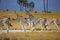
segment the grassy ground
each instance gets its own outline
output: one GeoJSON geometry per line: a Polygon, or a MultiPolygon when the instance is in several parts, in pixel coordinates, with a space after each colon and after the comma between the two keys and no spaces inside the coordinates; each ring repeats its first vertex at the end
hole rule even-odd
{"type": "Polygon", "coordinates": [[[0,34],[0,38],[2,38],[4,40],[5,38],[9,38],[10,40],[14,39],[17,40],[15,39],[22,40],[60,40],[60,33],[56,32],[39,32],[41,33],[36,32],[38,33],[34,32],[27,33],[29,32],[25,33],[4,33],[0,34]]]}
{"type": "MultiPolygon", "coordinates": [[[[5,39],[7,40],[9,38],[11,40],[60,40],[60,32],[39,32],[41,33],[35,32],[26,32],[28,33],[24,32],[25,33],[22,32],[18,33],[4,33],[0,34],[0,39],[6,40],[5,39]]],[[[13,28],[20,29],[21,29],[21,27],[18,22],[19,21],[13,21],[12,19],[15,15],[15,13],[20,14],[18,15],[23,16],[24,19],[26,16],[26,12],[11,12],[13,11],[9,12],[11,11],[5,12],[7,11],[3,12],[1,10],[0,15],[1,16],[10,16],[13,27],[9,29],[15,29],[13,28]]],[[[60,12],[54,12],[48,13],[40,12],[34,13],[36,12],[31,12],[32,15],[36,18],[43,17],[48,19],[52,19],[53,17],[56,18],[60,19],[60,12]]],[[[39,28],[40,28],[39,24],[34,27],[39,28]]],[[[25,29],[29,29],[28,25],[27,27],[26,25],[25,29]]],[[[58,29],[54,26],[51,28],[56,29],[58,29]]],[[[5,28],[3,27],[3,29],[7,29],[5,28]]]]}

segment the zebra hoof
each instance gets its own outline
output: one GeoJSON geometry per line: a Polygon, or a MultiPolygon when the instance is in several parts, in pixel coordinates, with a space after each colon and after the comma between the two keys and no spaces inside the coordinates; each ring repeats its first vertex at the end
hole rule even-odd
{"type": "Polygon", "coordinates": [[[8,33],[9,33],[8,29],[7,32],[8,33]]]}

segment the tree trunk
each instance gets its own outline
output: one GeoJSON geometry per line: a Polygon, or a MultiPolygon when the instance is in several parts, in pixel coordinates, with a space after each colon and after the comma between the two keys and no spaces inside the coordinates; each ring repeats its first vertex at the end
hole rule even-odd
{"type": "Polygon", "coordinates": [[[43,0],[44,7],[44,11],[48,11],[48,0],[43,0]]]}
{"type": "Polygon", "coordinates": [[[22,11],[22,6],[20,4],[20,11],[22,11]]]}
{"type": "Polygon", "coordinates": [[[48,0],[46,0],[46,11],[48,11],[48,0]]]}
{"type": "Polygon", "coordinates": [[[45,12],[45,0],[43,0],[44,10],[45,12]]]}

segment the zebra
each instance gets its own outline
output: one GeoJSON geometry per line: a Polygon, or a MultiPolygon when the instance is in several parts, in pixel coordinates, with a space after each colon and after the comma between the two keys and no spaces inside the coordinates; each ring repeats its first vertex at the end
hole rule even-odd
{"type": "Polygon", "coordinates": [[[2,24],[7,28],[7,32],[9,32],[9,28],[12,27],[11,21],[9,16],[2,16],[2,24]]]}
{"type": "Polygon", "coordinates": [[[47,20],[48,22],[47,18],[40,17],[39,21],[40,19],[40,24],[42,28],[41,27],[42,32],[44,30],[48,30],[48,25],[47,20]]]}
{"type": "Polygon", "coordinates": [[[50,19],[50,20],[46,18],[40,18],[40,23],[42,27],[42,30],[45,30],[43,29],[51,31],[51,26],[53,25],[57,26],[57,21],[56,23],[55,19],[50,19]]]}
{"type": "Polygon", "coordinates": [[[56,26],[59,31],[60,29],[60,20],[56,18],[53,18],[53,21],[55,22],[53,22],[55,26],[56,26]]]}
{"type": "Polygon", "coordinates": [[[31,14],[27,14],[26,18],[28,23],[31,28],[31,30],[34,30],[36,28],[34,27],[36,24],[40,24],[42,27],[42,29],[48,29],[46,28],[47,26],[46,22],[47,24],[47,19],[45,18],[36,18],[31,14]]]}
{"type": "Polygon", "coordinates": [[[29,26],[30,28],[31,26],[31,31],[33,31],[35,27],[34,26],[34,16],[32,14],[28,13],[26,16],[27,22],[29,26]]]}
{"type": "Polygon", "coordinates": [[[22,18],[22,16],[20,16],[17,14],[16,14],[13,19],[14,20],[18,20],[21,26],[22,30],[26,31],[25,30],[24,28],[27,24],[28,26],[26,18],[22,18]]]}
{"type": "Polygon", "coordinates": [[[2,17],[0,17],[0,28],[2,32],[2,28],[4,25],[2,22],[2,17]]]}

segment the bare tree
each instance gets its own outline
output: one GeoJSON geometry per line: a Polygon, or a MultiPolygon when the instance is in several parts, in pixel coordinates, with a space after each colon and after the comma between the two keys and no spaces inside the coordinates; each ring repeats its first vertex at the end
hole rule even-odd
{"type": "Polygon", "coordinates": [[[43,0],[44,8],[44,12],[48,12],[48,0],[43,0]]]}
{"type": "Polygon", "coordinates": [[[33,11],[34,6],[35,6],[33,1],[32,0],[29,4],[29,9],[30,7],[29,11],[33,11]]]}
{"type": "Polygon", "coordinates": [[[17,4],[18,3],[20,7],[20,11],[22,11],[22,8],[23,0],[17,0],[17,4]]]}

